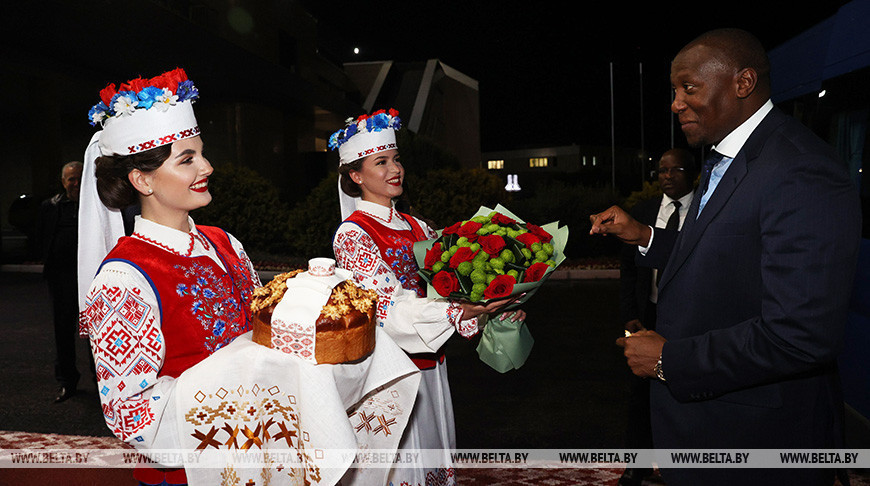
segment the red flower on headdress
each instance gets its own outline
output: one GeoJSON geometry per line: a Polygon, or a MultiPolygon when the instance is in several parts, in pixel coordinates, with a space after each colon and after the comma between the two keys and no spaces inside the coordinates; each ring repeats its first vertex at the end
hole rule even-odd
{"type": "Polygon", "coordinates": [[[168,71],[157,77],[151,80],[153,86],[161,88],[167,88],[175,94],[177,91],[178,84],[188,79],[185,71],[181,68],[177,68],[173,70],[168,71]]]}
{"type": "Polygon", "coordinates": [[[111,101],[113,97],[117,94],[116,85],[112,83],[107,85],[104,89],[100,91],[100,97],[103,102],[106,106],[111,107],[111,101]]]}
{"type": "Polygon", "coordinates": [[[120,91],[131,91],[135,93],[138,93],[145,88],[149,86],[149,81],[138,77],[120,85],[120,91]]]}
{"type": "Polygon", "coordinates": [[[392,117],[397,117],[399,113],[398,111],[392,108],[390,108],[388,112],[388,114],[392,117]]]}

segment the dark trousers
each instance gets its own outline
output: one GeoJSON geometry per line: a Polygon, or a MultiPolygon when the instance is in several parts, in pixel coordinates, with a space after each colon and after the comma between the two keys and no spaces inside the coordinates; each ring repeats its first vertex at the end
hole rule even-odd
{"type": "MultiPolygon", "coordinates": [[[[630,379],[630,392],[628,406],[627,428],[625,435],[625,447],[633,449],[653,449],[651,428],[649,379],[639,377],[632,375],[630,379]]],[[[643,326],[649,330],[655,330],[655,322],[656,304],[649,302],[644,309],[643,326]]]]}
{"type": "Polygon", "coordinates": [[[47,278],[48,285],[53,305],[55,343],[56,347],[55,366],[55,377],[60,386],[75,389],[80,377],[76,364],[76,342],[78,334],[78,309],[76,279],[74,275],[70,277],[55,277],[47,278]]]}

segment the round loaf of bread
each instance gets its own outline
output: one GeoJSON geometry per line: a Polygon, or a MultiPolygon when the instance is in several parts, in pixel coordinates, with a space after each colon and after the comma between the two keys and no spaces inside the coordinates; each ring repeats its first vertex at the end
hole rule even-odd
{"type": "Polygon", "coordinates": [[[286,325],[281,322],[273,322],[273,314],[277,305],[286,297],[291,300],[281,305],[293,305],[293,294],[287,294],[287,280],[303,272],[298,270],[278,275],[265,286],[255,290],[252,306],[253,341],[264,346],[295,354],[318,364],[335,364],[353,362],[363,359],[374,350],[375,345],[377,293],[359,288],[350,280],[341,281],[333,287],[316,320],[312,323],[293,323],[286,325]],[[313,360],[310,354],[312,340],[314,352],[313,360]]]}

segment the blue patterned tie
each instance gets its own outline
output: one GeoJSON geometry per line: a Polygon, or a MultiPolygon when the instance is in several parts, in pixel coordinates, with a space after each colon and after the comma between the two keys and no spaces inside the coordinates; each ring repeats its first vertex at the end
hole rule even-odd
{"type": "Polygon", "coordinates": [[[702,179],[700,183],[702,189],[700,193],[701,195],[705,194],[708,188],[711,175],[713,167],[720,161],[725,157],[717,151],[713,150],[708,158],[705,162],[703,168],[702,179]]]}

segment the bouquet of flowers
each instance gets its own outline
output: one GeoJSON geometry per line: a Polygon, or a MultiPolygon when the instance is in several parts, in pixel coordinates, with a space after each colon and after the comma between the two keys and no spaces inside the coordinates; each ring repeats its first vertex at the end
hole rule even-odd
{"type": "MultiPolygon", "coordinates": [[[[564,251],[569,232],[567,226],[560,226],[555,222],[539,226],[524,222],[499,204],[494,210],[482,206],[470,219],[457,222],[439,232],[438,238],[415,243],[414,250],[420,276],[428,283],[427,296],[431,298],[446,298],[481,303],[491,300],[521,296],[509,308],[517,307],[530,298],[565,258],[564,251]]],[[[477,350],[480,359],[501,373],[521,367],[530,353],[534,341],[524,322],[505,319],[506,313],[490,319],[483,331],[477,350]]]]}
{"type": "Polygon", "coordinates": [[[500,205],[493,210],[482,206],[470,219],[457,222],[441,231],[438,238],[416,243],[414,249],[420,275],[428,284],[428,296],[432,298],[443,297],[481,303],[525,293],[522,303],[539,287],[565,258],[563,251],[568,238],[568,228],[555,222],[540,226],[524,222],[500,205]]]}

